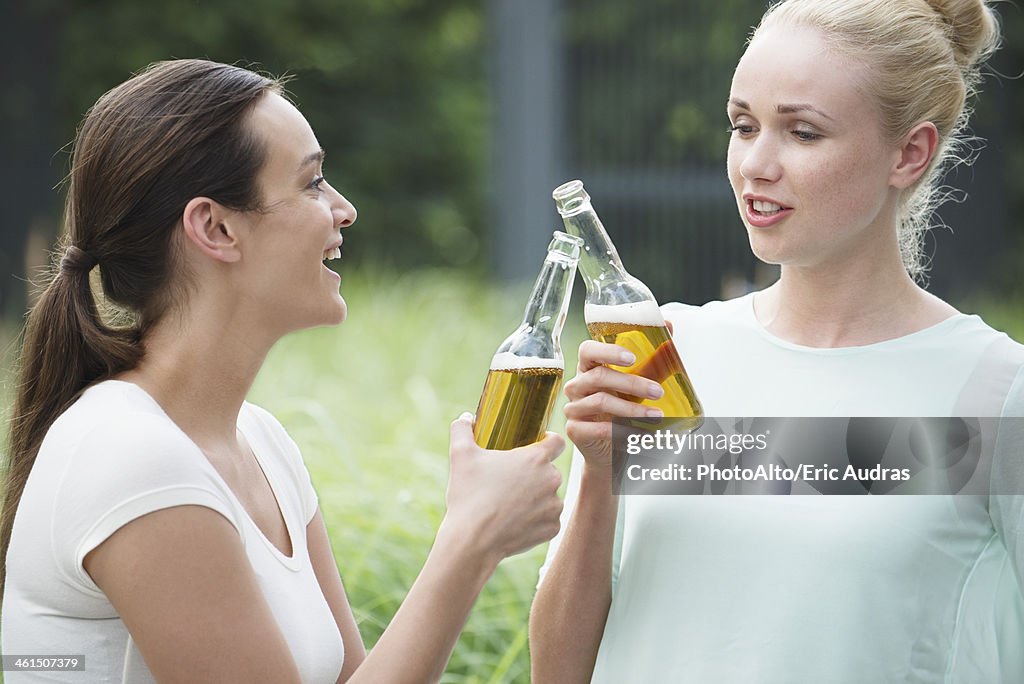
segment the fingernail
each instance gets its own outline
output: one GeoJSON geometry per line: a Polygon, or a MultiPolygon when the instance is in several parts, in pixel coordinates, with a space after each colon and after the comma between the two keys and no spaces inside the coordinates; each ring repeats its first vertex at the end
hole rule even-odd
{"type": "Polygon", "coordinates": [[[647,392],[648,396],[653,399],[657,399],[663,396],[664,392],[663,388],[658,384],[649,384],[647,392]]]}
{"type": "Polygon", "coordinates": [[[635,363],[636,359],[635,355],[629,352],[625,352],[620,355],[620,357],[622,364],[627,366],[631,365],[635,363]]]}
{"type": "Polygon", "coordinates": [[[468,412],[464,412],[459,416],[459,420],[470,422],[473,422],[474,417],[472,413],[468,412]]]}
{"type": "Polygon", "coordinates": [[[650,418],[660,418],[664,416],[664,414],[662,410],[655,408],[650,408],[646,410],[646,416],[650,418]]]}

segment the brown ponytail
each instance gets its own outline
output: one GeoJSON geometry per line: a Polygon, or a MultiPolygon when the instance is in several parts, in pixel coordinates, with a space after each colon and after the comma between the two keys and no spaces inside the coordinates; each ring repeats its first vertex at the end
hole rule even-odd
{"type": "Polygon", "coordinates": [[[0,513],[0,600],[6,575],[6,558],[16,511],[37,454],[50,425],[89,385],[134,367],[143,356],[145,331],[184,295],[187,279],[176,256],[176,226],[189,199],[203,195],[235,210],[256,210],[261,206],[256,179],[265,151],[247,128],[247,115],[265,92],[280,92],[282,83],[239,67],[198,60],[159,62],[102,96],[86,115],[75,141],[65,213],[66,245],[42,294],[28,316],[24,334],[0,513]],[[104,298],[128,314],[131,323],[121,326],[107,324],[100,312],[89,278],[96,266],[104,298]]]}

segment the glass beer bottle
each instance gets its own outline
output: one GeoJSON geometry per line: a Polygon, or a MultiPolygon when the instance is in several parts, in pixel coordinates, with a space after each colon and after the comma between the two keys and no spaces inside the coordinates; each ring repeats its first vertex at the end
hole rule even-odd
{"type": "Polygon", "coordinates": [[[477,410],[474,434],[476,444],[489,449],[507,450],[537,442],[544,436],[563,376],[564,362],[559,339],[565,320],[582,241],[578,238],[556,231],[539,275],[529,299],[521,325],[500,345],[493,357],[477,410]]]}
{"type": "Polygon", "coordinates": [[[586,287],[585,319],[592,338],[602,342],[617,344],[634,353],[637,361],[630,367],[610,366],[617,370],[646,377],[660,383],[665,393],[658,399],[645,399],[640,403],[661,409],[667,418],[694,418],[686,425],[691,428],[699,426],[703,418],[703,410],[675,346],[667,330],[663,316],[651,291],[641,282],[626,271],[616,250],[593,207],[581,180],[572,180],[553,190],[554,200],[568,232],[582,239],[584,243],[579,265],[586,287]]]}

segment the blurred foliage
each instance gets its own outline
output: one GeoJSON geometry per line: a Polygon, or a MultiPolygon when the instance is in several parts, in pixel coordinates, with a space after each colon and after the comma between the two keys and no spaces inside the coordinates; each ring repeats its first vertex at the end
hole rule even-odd
{"type": "Polygon", "coordinates": [[[355,204],[363,218],[346,246],[346,255],[373,254],[377,260],[396,264],[468,264],[479,255],[487,126],[483,6],[474,0],[307,0],[301,3],[282,3],[275,0],[165,0],[157,4],[123,0],[97,0],[62,3],[35,0],[41,11],[55,12],[60,28],[57,102],[62,141],[71,141],[78,120],[99,95],[155,60],[197,57],[255,67],[275,75],[295,75],[288,88],[328,153],[325,170],[332,183],[355,204]]]}
{"type": "Polygon", "coordinates": [[[758,20],[766,4],[757,0],[692,0],[684,4],[667,0],[650,0],[640,3],[623,3],[617,0],[570,0],[566,26],[568,78],[580,95],[569,102],[568,120],[578,135],[577,162],[594,171],[611,165],[654,169],[686,164],[723,167],[727,140],[725,106],[733,71],[753,24],[758,20]]]}
{"type": "MultiPolygon", "coordinates": [[[[1002,124],[1012,142],[1006,146],[1008,160],[1005,171],[1006,192],[1009,198],[1009,212],[1010,222],[1007,244],[993,270],[993,280],[990,286],[991,294],[1003,297],[1005,301],[1024,301],[1024,138],[1019,123],[1024,117],[1024,91],[1020,83],[1024,76],[1024,5],[1018,2],[1005,2],[997,5],[1003,22],[1004,44],[993,60],[994,73],[988,75],[977,111],[979,117],[988,116],[988,100],[983,92],[994,90],[996,82],[1005,92],[1006,101],[1002,124]]],[[[1023,315],[1024,311],[1018,309],[1017,315],[1023,315]]]]}
{"type": "MultiPolygon", "coordinates": [[[[167,0],[156,4],[122,0],[25,0],[25,6],[55,36],[54,141],[39,147],[38,157],[48,156],[71,139],[83,113],[99,95],[153,61],[175,57],[204,57],[296,76],[288,86],[328,152],[326,170],[332,182],[357,206],[362,217],[346,245],[346,254],[404,268],[419,265],[453,265],[484,273],[488,266],[489,219],[491,106],[489,78],[498,73],[489,50],[495,29],[484,0],[308,0],[300,5],[267,0],[167,0]]],[[[733,68],[766,0],[648,0],[626,3],[615,0],[560,0],[566,89],[565,124],[571,129],[570,162],[590,173],[606,171],[668,173],[684,168],[705,169],[724,184],[723,163],[727,141],[724,107],[733,68]]],[[[1018,127],[1006,125],[1024,115],[1017,79],[1024,70],[1024,11],[1017,3],[996,3],[1003,18],[1005,42],[991,66],[1004,76],[988,78],[974,120],[998,152],[1009,206],[1002,212],[1009,234],[1001,262],[987,271],[994,289],[1023,289],[1017,266],[1024,247],[1024,145],[1018,127]]],[[[726,207],[716,195],[666,208],[693,218],[682,230],[691,245],[700,229],[713,233],[739,229],[731,202],[726,207]]],[[[704,250],[721,252],[704,270],[717,273],[740,261],[748,271],[753,265],[741,241],[704,244],[704,250]]],[[[660,261],[649,268],[680,270],[663,256],[676,248],[659,231],[635,237],[657,246],[660,261]]],[[[63,173],[66,159],[58,156],[53,166],[63,173]]],[[[3,101],[16,106],[16,88],[3,101]]]]}

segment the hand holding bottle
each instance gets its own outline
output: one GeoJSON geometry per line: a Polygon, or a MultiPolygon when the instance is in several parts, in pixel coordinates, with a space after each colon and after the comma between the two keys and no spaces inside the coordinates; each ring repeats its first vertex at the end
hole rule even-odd
{"type": "Polygon", "coordinates": [[[479,447],[474,440],[471,414],[465,414],[452,424],[450,453],[451,466],[446,497],[447,511],[441,530],[452,529],[472,540],[478,549],[495,563],[505,557],[524,551],[550,539],[558,532],[562,503],[556,493],[563,477],[551,463],[564,450],[565,442],[561,436],[549,432],[540,442],[499,453],[479,447]]]}
{"type": "Polygon", "coordinates": [[[642,394],[638,400],[649,406],[659,408],[665,415],[676,418],[689,418],[685,425],[696,427],[702,421],[703,409],[684,367],[653,294],[644,284],[626,271],[616,249],[592,205],[591,198],[579,180],[563,184],[553,191],[553,197],[568,232],[582,239],[585,245],[578,264],[588,291],[584,313],[588,329],[594,340],[617,345],[629,350],[639,361],[629,367],[612,363],[617,369],[659,382],[664,391],[656,400],[642,394]]]}
{"type": "Polygon", "coordinates": [[[566,433],[583,455],[589,466],[610,467],[612,458],[612,418],[657,418],[663,415],[661,409],[639,403],[643,400],[658,400],[665,392],[657,381],[629,372],[637,361],[636,357],[630,350],[617,345],[588,340],[580,345],[577,375],[565,384],[564,391],[569,400],[564,409],[567,420],[566,433]],[[625,372],[616,368],[626,368],[625,372]]]}
{"type": "Polygon", "coordinates": [[[560,344],[560,336],[566,316],[582,240],[556,230],[548,247],[548,253],[529,299],[521,324],[499,347],[493,358],[478,406],[474,434],[477,444],[488,449],[507,450],[537,442],[544,436],[563,376],[564,362],[560,344]]]}

